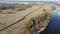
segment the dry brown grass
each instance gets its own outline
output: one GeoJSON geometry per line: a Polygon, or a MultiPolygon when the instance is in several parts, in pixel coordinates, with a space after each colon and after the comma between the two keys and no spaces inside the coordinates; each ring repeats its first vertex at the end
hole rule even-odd
{"type": "Polygon", "coordinates": [[[29,5],[25,5],[23,4],[23,5],[20,4],[20,5],[18,4],[18,5],[16,5],[16,7],[14,8],[14,9],[9,9],[9,10],[1,10],[1,12],[0,13],[3,13],[3,14],[0,14],[0,18],[1,20],[0,20],[0,34],[38,34],[39,32],[43,31],[46,27],[47,26],[50,18],[50,13],[49,13],[50,7],[45,5],[45,6],[42,6],[42,5],[34,5],[33,7],[30,3],[29,5]],[[16,13],[15,14],[11,14],[11,11],[12,13],[16,11],[16,13]],[[15,11],[14,9],[16,9],[15,11]],[[18,9],[15,8],[18,8],[18,9]],[[27,9],[25,10],[25,9],[27,9]],[[30,6],[31,5],[31,6],[30,6]],[[32,7],[31,6],[32,6],[32,7]],[[18,10],[19,9],[19,10],[18,10]]]}

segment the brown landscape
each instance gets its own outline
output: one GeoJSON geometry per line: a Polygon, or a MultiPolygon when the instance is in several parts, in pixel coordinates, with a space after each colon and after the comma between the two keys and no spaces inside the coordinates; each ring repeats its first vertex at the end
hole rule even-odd
{"type": "MultiPolygon", "coordinates": [[[[25,4],[23,3],[0,3],[0,34],[37,34],[43,31],[47,26],[50,19],[50,15],[51,11],[49,10],[55,10],[57,5],[57,4],[51,4],[37,3],[38,4],[32,3],[25,4]]],[[[59,11],[60,8],[56,10],[58,11],[57,12],[60,17],[60,9],[59,11]]],[[[58,5],[60,7],[59,4],[58,5]]]]}

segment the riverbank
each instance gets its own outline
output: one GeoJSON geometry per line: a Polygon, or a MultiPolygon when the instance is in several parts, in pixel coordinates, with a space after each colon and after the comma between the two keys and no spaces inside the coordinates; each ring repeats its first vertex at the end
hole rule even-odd
{"type": "Polygon", "coordinates": [[[57,12],[60,17],[60,9],[58,9],[57,12]]]}

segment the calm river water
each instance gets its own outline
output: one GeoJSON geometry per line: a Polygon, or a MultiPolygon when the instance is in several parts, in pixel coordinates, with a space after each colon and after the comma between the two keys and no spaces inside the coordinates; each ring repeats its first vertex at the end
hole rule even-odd
{"type": "Polygon", "coordinates": [[[60,34],[60,17],[58,15],[56,10],[52,10],[51,12],[50,21],[46,29],[42,32],[39,34],[60,34]]]}

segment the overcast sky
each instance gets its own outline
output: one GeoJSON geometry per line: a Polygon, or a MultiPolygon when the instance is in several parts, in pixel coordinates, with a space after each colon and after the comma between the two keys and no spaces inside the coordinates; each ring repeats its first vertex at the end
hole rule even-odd
{"type": "Polygon", "coordinates": [[[15,1],[15,2],[20,1],[58,1],[60,4],[60,0],[4,0],[0,0],[0,3],[10,2],[14,2],[15,1]]]}
{"type": "Polygon", "coordinates": [[[60,1],[60,0],[0,0],[1,1],[60,1]]]}

